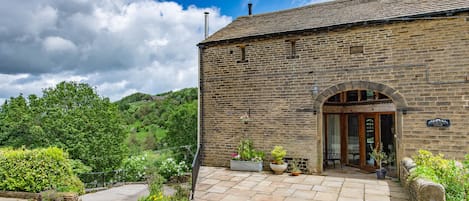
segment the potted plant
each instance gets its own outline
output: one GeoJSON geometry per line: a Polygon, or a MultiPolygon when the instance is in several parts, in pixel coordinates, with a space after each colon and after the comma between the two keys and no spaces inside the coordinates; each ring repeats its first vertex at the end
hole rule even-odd
{"type": "Polygon", "coordinates": [[[291,164],[291,176],[299,176],[302,172],[299,167],[298,162],[296,159],[294,159],[291,164]]]}
{"type": "Polygon", "coordinates": [[[253,142],[249,139],[244,139],[246,140],[242,140],[238,146],[238,152],[233,154],[232,153],[232,158],[230,161],[230,169],[232,170],[247,171],[262,171],[262,163],[264,156],[264,152],[255,150],[253,147],[253,142]]]}
{"type": "Polygon", "coordinates": [[[275,174],[282,174],[287,168],[288,164],[283,161],[283,159],[285,156],[287,152],[286,151],[282,146],[275,146],[273,150],[271,152],[272,158],[273,156],[273,160],[270,164],[270,168],[274,171],[275,174]]]}
{"type": "Polygon", "coordinates": [[[246,124],[250,121],[251,121],[250,115],[247,113],[243,114],[241,117],[240,115],[240,120],[245,124],[246,124]]]}
{"type": "Polygon", "coordinates": [[[380,144],[378,144],[373,150],[370,154],[369,152],[370,157],[375,160],[376,164],[377,164],[379,169],[376,169],[377,179],[385,179],[386,173],[386,169],[382,168],[382,165],[383,161],[387,159],[387,157],[386,153],[382,151],[382,148],[380,144]]]}

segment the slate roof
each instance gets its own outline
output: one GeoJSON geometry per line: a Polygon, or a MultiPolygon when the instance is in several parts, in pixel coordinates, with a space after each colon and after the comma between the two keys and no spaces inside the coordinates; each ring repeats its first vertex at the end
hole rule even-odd
{"type": "Polygon", "coordinates": [[[303,30],[307,30],[342,25],[364,22],[370,22],[404,17],[425,15],[432,14],[440,14],[450,12],[469,11],[469,0],[338,0],[335,1],[312,5],[281,11],[249,16],[243,16],[238,18],[228,25],[201,42],[201,44],[219,41],[223,41],[241,38],[261,36],[267,34],[282,33],[303,30]]]}

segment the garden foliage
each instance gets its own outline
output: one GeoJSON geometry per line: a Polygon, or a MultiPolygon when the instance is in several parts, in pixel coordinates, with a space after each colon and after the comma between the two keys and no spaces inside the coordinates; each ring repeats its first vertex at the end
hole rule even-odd
{"type": "Polygon", "coordinates": [[[168,131],[166,138],[164,140],[169,147],[176,147],[175,155],[177,160],[183,160],[187,162],[187,163],[191,163],[193,159],[193,155],[196,149],[197,137],[197,101],[193,101],[179,106],[171,113],[165,126],[168,131]]]}
{"type": "Polygon", "coordinates": [[[86,84],[71,82],[61,82],[54,88],[44,89],[42,97],[31,95],[26,99],[21,95],[15,98],[11,98],[3,104],[0,110],[0,146],[5,146],[35,148],[53,146],[62,148],[69,153],[71,158],[80,160],[95,171],[112,170],[120,166],[122,160],[125,156],[126,148],[124,142],[127,136],[123,129],[117,106],[113,104],[106,98],[99,97],[93,88],[86,84]]]}
{"type": "Polygon", "coordinates": [[[273,156],[273,161],[277,164],[282,164],[284,163],[283,159],[287,153],[287,151],[281,146],[275,146],[273,150],[271,152],[272,158],[273,156]]]}
{"type": "Polygon", "coordinates": [[[137,93],[124,98],[116,103],[119,108],[127,128],[129,132],[129,136],[126,142],[130,150],[130,154],[139,154],[146,150],[170,149],[175,153],[174,157],[178,160],[184,160],[189,164],[192,160],[193,154],[195,150],[197,139],[197,88],[188,88],[177,91],[164,93],[154,96],[137,93]]]}
{"type": "Polygon", "coordinates": [[[256,151],[258,150],[254,149],[253,143],[251,139],[243,139],[245,140],[241,140],[237,148],[239,157],[239,160],[248,161],[261,161],[264,159],[265,153],[261,151],[256,151]]]}
{"type": "Polygon", "coordinates": [[[67,154],[58,148],[52,147],[51,148],[30,150],[26,149],[13,149],[5,148],[0,150],[0,189],[10,191],[39,192],[47,190],[56,190],[60,192],[71,192],[84,193],[84,185],[73,172],[71,162],[68,158],[67,154]]]}
{"type": "Polygon", "coordinates": [[[168,180],[173,176],[180,176],[184,175],[184,173],[188,172],[189,168],[187,164],[183,161],[177,162],[175,159],[171,158],[167,158],[167,159],[163,161],[159,167],[159,174],[165,178],[167,180],[168,180]]]}
{"type": "Polygon", "coordinates": [[[148,164],[148,156],[145,152],[145,154],[138,155],[134,155],[127,158],[123,160],[122,168],[125,172],[125,181],[129,181],[133,182],[142,181],[145,179],[145,175],[148,164]]]}
{"type": "Polygon", "coordinates": [[[417,166],[411,173],[410,179],[415,179],[416,177],[420,177],[432,180],[434,182],[442,184],[444,186],[446,193],[446,200],[451,201],[459,201],[468,199],[469,191],[469,153],[465,158],[462,164],[454,160],[449,160],[444,158],[443,154],[434,155],[430,152],[425,150],[419,150],[417,155],[413,157],[417,166]]]}
{"type": "Polygon", "coordinates": [[[162,176],[156,173],[154,173],[150,175],[148,180],[150,195],[147,196],[139,199],[139,201],[189,201],[188,196],[189,195],[187,189],[183,189],[183,188],[179,186],[175,186],[177,191],[173,196],[167,196],[163,194],[163,183],[165,180],[162,176]]]}

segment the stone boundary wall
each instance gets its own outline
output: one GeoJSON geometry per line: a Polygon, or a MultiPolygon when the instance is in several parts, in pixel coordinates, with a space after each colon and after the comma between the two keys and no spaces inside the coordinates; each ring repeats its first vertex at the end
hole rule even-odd
{"type": "Polygon", "coordinates": [[[444,187],[440,184],[427,180],[420,178],[411,181],[407,181],[410,174],[416,166],[416,165],[412,159],[405,156],[401,161],[400,175],[400,179],[404,187],[409,193],[411,201],[445,201],[445,191],[444,187]]]}
{"type": "Polygon", "coordinates": [[[78,195],[79,194],[73,193],[58,192],[52,191],[46,191],[39,193],[22,192],[10,191],[0,191],[0,197],[26,199],[36,201],[48,200],[55,201],[81,201],[81,200],[78,195]]]}

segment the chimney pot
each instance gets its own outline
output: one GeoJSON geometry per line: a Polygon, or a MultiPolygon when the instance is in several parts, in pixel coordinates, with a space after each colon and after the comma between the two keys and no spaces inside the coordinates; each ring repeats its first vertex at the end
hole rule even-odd
{"type": "Polygon", "coordinates": [[[248,14],[251,15],[252,15],[252,3],[248,3],[248,14]]]}

